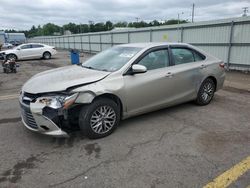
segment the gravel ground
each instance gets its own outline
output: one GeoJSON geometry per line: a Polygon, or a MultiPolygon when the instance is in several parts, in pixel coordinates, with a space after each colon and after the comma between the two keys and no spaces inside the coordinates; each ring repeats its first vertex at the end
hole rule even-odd
{"type": "MultiPolygon", "coordinates": [[[[61,51],[52,59],[47,61],[41,60],[20,61],[20,68],[17,74],[6,74],[0,73],[0,110],[0,187],[91,187],[95,188],[104,187],[136,187],[151,188],[160,187],[164,188],[183,187],[187,188],[202,187],[219,175],[250,155],[250,75],[236,72],[229,72],[227,78],[224,89],[217,92],[214,99],[210,105],[201,107],[188,103],[150,113],[123,121],[116,131],[108,137],[97,140],[89,140],[76,131],[72,133],[70,138],[56,138],[45,136],[31,132],[24,127],[21,122],[18,102],[17,98],[8,99],[4,96],[18,95],[21,87],[25,81],[38,72],[70,64],[68,53],[61,51]]],[[[229,187],[247,187],[250,183],[250,172],[248,171],[229,187]]],[[[90,55],[82,53],[81,60],[86,60],[90,55]]]]}

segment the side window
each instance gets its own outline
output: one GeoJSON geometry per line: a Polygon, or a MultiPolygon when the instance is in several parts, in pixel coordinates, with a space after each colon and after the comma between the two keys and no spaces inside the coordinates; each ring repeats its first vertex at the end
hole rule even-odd
{"type": "Polygon", "coordinates": [[[30,49],[31,47],[31,45],[24,45],[19,48],[23,49],[30,49]]]}
{"type": "Polygon", "coordinates": [[[205,56],[194,51],[193,52],[195,61],[201,61],[205,59],[205,56]]]}
{"type": "Polygon", "coordinates": [[[32,48],[41,48],[45,46],[38,44],[32,44],[32,48]]]}
{"type": "Polygon", "coordinates": [[[142,58],[144,59],[140,60],[138,64],[143,65],[148,69],[146,70],[151,70],[155,69],[162,68],[169,66],[169,58],[167,49],[162,49],[164,50],[159,50],[151,52],[144,57],[142,58]]]}
{"type": "Polygon", "coordinates": [[[174,58],[175,65],[183,64],[193,62],[195,61],[195,59],[192,51],[188,49],[184,48],[172,48],[173,60],[174,58]]]}

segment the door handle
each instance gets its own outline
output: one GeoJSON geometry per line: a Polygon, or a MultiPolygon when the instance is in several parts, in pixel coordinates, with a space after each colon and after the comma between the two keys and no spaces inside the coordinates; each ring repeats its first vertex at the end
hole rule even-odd
{"type": "Polygon", "coordinates": [[[207,67],[206,65],[202,64],[200,67],[200,69],[203,69],[207,67]]]}
{"type": "Polygon", "coordinates": [[[168,72],[165,77],[172,78],[173,76],[174,75],[170,72],[168,72]]]}

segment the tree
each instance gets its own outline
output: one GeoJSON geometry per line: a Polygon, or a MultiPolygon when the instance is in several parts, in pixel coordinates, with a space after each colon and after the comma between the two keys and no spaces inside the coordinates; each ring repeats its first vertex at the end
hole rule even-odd
{"type": "Polygon", "coordinates": [[[160,26],[160,24],[157,20],[153,20],[152,23],[151,21],[149,25],[152,26],[160,26]]]}
{"type": "Polygon", "coordinates": [[[94,26],[94,32],[105,31],[106,29],[105,24],[103,23],[96,23],[94,26]]]}
{"type": "Polygon", "coordinates": [[[66,31],[64,30],[69,30],[70,32],[74,34],[79,33],[79,27],[76,27],[78,26],[74,23],[69,22],[71,23],[64,25],[63,26],[63,30],[66,31]]]}
{"type": "Polygon", "coordinates": [[[39,25],[38,24],[37,31],[37,36],[45,35],[44,34],[42,27],[39,25]]]}
{"type": "Polygon", "coordinates": [[[81,29],[82,33],[86,33],[89,32],[89,28],[88,24],[81,24],[81,29]]]}
{"type": "Polygon", "coordinates": [[[121,22],[118,22],[114,24],[110,21],[106,21],[105,23],[101,22],[94,24],[94,21],[89,24],[79,24],[71,23],[71,22],[62,26],[59,26],[52,23],[48,23],[42,26],[38,25],[37,27],[33,25],[30,30],[21,31],[17,31],[13,29],[5,30],[6,33],[21,32],[26,33],[24,34],[28,37],[32,37],[46,35],[52,35],[56,32],[57,32],[63,35],[65,30],[69,30],[72,34],[81,33],[94,32],[107,31],[111,30],[115,27],[134,27],[138,28],[154,26],[167,25],[182,23],[186,23],[189,21],[185,20],[169,19],[171,20],[167,20],[163,23],[158,22],[157,20],[153,20],[152,22],[148,23],[143,21],[137,22],[129,22],[129,23],[125,21],[121,22]]]}
{"type": "Polygon", "coordinates": [[[50,23],[46,24],[45,24],[42,29],[43,30],[43,34],[46,35],[52,35],[56,32],[60,32],[60,27],[54,24],[50,23]]]}
{"type": "Polygon", "coordinates": [[[114,24],[114,27],[127,27],[128,25],[128,23],[126,22],[118,22],[114,24]]]}
{"type": "MultiPolygon", "coordinates": [[[[178,24],[178,19],[173,19],[165,21],[164,25],[167,25],[178,24]]],[[[182,23],[189,23],[185,20],[179,20],[180,25],[182,23]]]]}
{"type": "Polygon", "coordinates": [[[113,23],[110,21],[106,21],[105,26],[105,28],[108,32],[108,30],[112,30],[113,28],[113,23]]]}
{"type": "Polygon", "coordinates": [[[95,32],[95,27],[93,23],[92,22],[89,26],[89,31],[91,32],[95,32]]]}

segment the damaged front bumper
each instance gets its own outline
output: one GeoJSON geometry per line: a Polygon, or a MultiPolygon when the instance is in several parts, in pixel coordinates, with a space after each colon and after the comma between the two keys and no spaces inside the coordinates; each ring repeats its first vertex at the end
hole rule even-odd
{"type": "Polygon", "coordinates": [[[23,124],[30,130],[41,133],[47,135],[49,135],[57,137],[68,137],[68,133],[61,129],[59,125],[60,124],[55,122],[60,122],[59,119],[58,113],[61,113],[57,110],[48,108],[46,105],[39,103],[29,101],[28,103],[23,100],[22,96],[20,96],[19,100],[21,108],[21,115],[23,124]]]}

